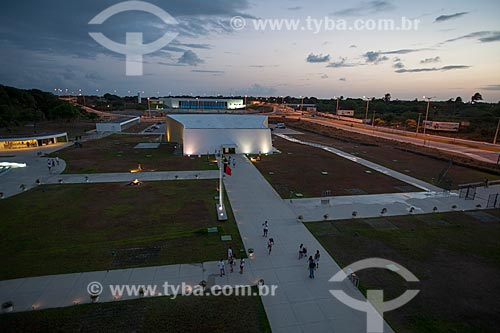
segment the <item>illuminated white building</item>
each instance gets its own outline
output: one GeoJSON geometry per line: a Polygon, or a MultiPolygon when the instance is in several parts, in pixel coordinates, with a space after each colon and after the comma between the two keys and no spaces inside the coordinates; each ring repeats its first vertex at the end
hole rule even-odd
{"type": "Polygon", "coordinates": [[[265,154],[272,152],[271,132],[268,126],[268,116],[237,115],[195,114],[184,115],[169,115],[166,122],[166,135],[168,142],[174,142],[182,145],[184,155],[200,155],[213,154],[222,148],[224,153],[247,154],[256,154],[260,153],[265,154]]]}

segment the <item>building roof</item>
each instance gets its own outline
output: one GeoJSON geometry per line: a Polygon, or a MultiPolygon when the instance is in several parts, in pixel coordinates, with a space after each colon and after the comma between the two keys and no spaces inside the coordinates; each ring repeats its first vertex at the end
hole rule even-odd
{"type": "Polygon", "coordinates": [[[7,141],[22,141],[39,140],[48,139],[67,136],[66,132],[63,133],[51,134],[44,133],[28,135],[17,135],[5,137],[0,137],[0,141],[2,142],[7,141]]]}
{"type": "Polygon", "coordinates": [[[140,117],[121,117],[117,118],[113,118],[98,122],[101,123],[108,123],[117,124],[123,124],[136,120],[140,119],[140,117]]]}
{"type": "Polygon", "coordinates": [[[267,129],[267,116],[241,115],[233,115],[225,114],[221,115],[217,114],[190,114],[184,115],[169,115],[168,117],[184,125],[184,128],[189,129],[267,129]]]}

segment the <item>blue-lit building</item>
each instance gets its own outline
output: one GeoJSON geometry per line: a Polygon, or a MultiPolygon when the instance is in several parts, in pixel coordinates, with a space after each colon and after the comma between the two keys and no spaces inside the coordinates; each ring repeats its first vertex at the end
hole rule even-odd
{"type": "Polygon", "coordinates": [[[203,110],[201,109],[210,110],[230,110],[241,109],[246,108],[242,99],[226,99],[222,98],[218,99],[208,98],[163,98],[161,99],[166,107],[174,109],[197,110],[203,110]]]}

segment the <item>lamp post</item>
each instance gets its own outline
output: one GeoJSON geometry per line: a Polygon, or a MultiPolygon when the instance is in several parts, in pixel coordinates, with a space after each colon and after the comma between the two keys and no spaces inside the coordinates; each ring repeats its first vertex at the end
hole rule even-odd
{"type": "Polygon", "coordinates": [[[419,113],[419,115],[417,123],[416,133],[418,134],[419,132],[420,126],[420,122],[422,114],[423,113],[419,113]]]}
{"type": "Polygon", "coordinates": [[[151,120],[151,112],[150,103],[150,99],[148,96],[147,100],[148,104],[149,117],[151,120]]]}
{"type": "MultiPolygon", "coordinates": [[[[424,99],[427,99],[427,105],[426,112],[425,123],[427,123],[428,119],[428,115],[430,107],[430,103],[431,99],[436,98],[434,97],[429,97],[423,96],[424,99]]],[[[423,133],[425,137],[426,134],[426,127],[424,124],[423,129],[423,133]]]]}
{"type": "Polygon", "coordinates": [[[500,118],[499,120],[496,131],[495,136],[493,142],[493,144],[496,144],[497,142],[497,140],[500,128],[500,118]]]}
{"type": "Polygon", "coordinates": [[[334,96],[334,99],[336,99],[336,110],[335,108],[336,112],[335,111],[336,115],[338,115],[339,107],[339,97],[334,96]]]}
{"type": "Polygon", "coordinates": [[[372,128],[373,127],[374,127],[375,116],[376,110],[373,111],[372,128]]]}
{"type": "Polygon", "coordinates": [[[368,120],[369,106],[370,99],[365,96],[363,96],[363,99],[366,100],[367,103],[366,104],[365,122],[369,121],[368,120]]]}

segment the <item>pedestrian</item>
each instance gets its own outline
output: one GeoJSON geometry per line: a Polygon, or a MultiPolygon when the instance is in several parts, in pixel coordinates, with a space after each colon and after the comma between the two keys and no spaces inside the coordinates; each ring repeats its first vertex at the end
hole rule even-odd
{"type": "Polygon", "coordinates": [[[225,265],[223,259],[221,259],[218,264],[218,265],[220,272],[220,276],[221,278],[224,274],[225,276],[225,265]]]}
{"type": "Polygon", "coordinates": [[[57,166],[59,166],[60,163],[59,158],[60,157],[57,157],[55,158],[57,166]]]}
{"type": "Polygon", "coordinates": [[[274,241],[273,238],[269,238],[268,243],[268,253],[270,254],[272,250],[272,246],[274,245],[274,241]]]}
{"type": "Polygon", "coordinates": [[[235,262],[234,257],[231,256],[229,259],[230,271],[232,274],[234,270],[233,271],[234,264],[235,262]]]}
{"type": "Polygon", "coordinates": [[[303,254],[304,255],[302,256],[307,258],[307,248],[304,246],[302,250],[303,254]]]}
{"type": "Polygon", "coordinates": [[[49,172],[50,173],[51,173],[52,163],[51,159],[49,159],[47,160],[47,164],[49,172]]]}
{"type": "Polygon", "coordinates": [[[308,264],[309,270],[309,276],[310,278],[314,278],[314,271],[316,266],[315,264],[312,255],[311,257],[310,255],[308,264]]]}
{"type": "Polygon", "coordinates": [[[316,267],[317,270],[319,267],[319,265],[320,253],[318,249],[314,257],[314,260],[316,267]]]}
{"type": "Polygon", "coordinates": [[[244,274],[243,273],[245,262],[244,258],[241,258],[240,261],[240,274],[244,274]]]}
{"type": "Polygon", "coordinates": [[[263,237],[267,237],[269,228],[268,225],[268,221],[266,220],[263,224],[263,237]]]}
{"type": "Polygon", "coordinates": [[[233,163],[233,168],[235,168],[236,162],[234,159],[233,160],[232,165],[233,163]]]}
{"type": "Polygon", "coordinates": [[[301,242],[299,249],[299,260],[301,260],[303,256],[303,245],[301,242]]]}
{"type": "Polygon", "coordinates": [[[233,251],[231,245],[228,249],[228,259],[231,259],[233,256],[233,251]]]}
{"type": "Polygon", "coordinates": [[[53,159],[51,160],[52,166],[54,169],[55,167],[55,160],[53,159]]]}

